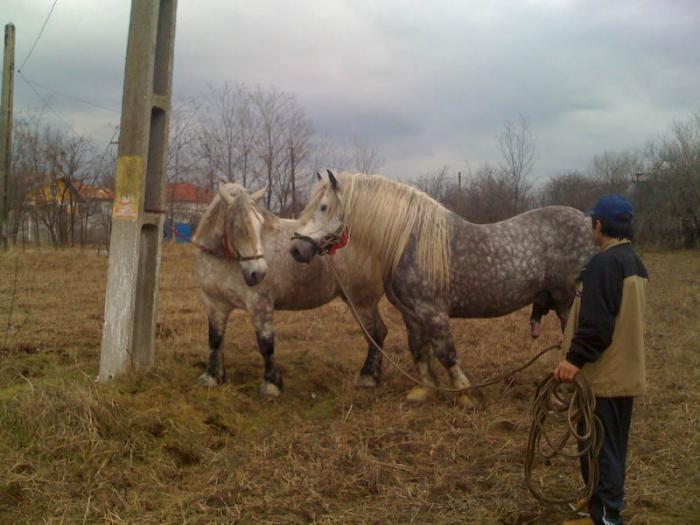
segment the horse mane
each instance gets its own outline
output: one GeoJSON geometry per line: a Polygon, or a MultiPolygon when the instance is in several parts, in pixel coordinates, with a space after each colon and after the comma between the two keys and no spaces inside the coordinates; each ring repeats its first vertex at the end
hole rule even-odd
{"type": "MultiPolygon", "coordinates": [[[[447,210],[425,193],[412,186],[377,175],[342,173],[337,174],[340,187],[338,194],[342,204],[345,223],[352,243],[358,248],[378,257],[385,279],[394,273],[411,235],[415,232],[417,261],[420,268],[427,273],[429,283],[436,293],[447,289],[449,284],[449,254],[448,231],[446,218],[447,210]]],[[[325,192],[330,189],[330,182],[325,178],[315,189],[308,205],[300,218],[302,222],[309,219],[325,192]]],[[[334,214],[333,204],[337,199],[331,199],[329,213],[334,214]]]]}
{"type": "MultiPolygon", "coordinates": [[[[218,191],[208,206],[201,218],[193,236],[193,240],[205,246],[214,242],[218,242],[223,234],[223,227],[226,209],[226,203],[218,191]]],[[[264,221],[263,232],[274,231],[281,228],[281,224],[278,217],[266,209],[257,208],[257,210],[263,217],[264,221]]],[[[226,183],[225,188],[237,198],[239,194],[248,192],[245,188],[239,184],[235,183],[226,183]]],[[[244,205],[235,209],[233,213],[247,213],[250,207],[254,205],[251,199],[243,199],[235,201],[244,205]]]]}

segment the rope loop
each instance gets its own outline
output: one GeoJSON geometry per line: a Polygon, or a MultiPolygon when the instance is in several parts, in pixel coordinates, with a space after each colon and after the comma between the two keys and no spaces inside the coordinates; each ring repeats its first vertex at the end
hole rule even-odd
{"type": "Polygon", "coordinates": [[[533,403],[533,414],[525,461],[525,479],[529,490],[537,500],[546,505],[550,506],[590,500],[598,481],[598,457],[603,441],[603,429],[601,421],[595,414],[596,400],[590,386],[581,374],[576,375],[572,383],[561,383],[551,373],[539,384],[533,403]],[[557,456],[573,459],[581,459],[587,463],[589,475],[584,485],[573,498],[547,495],[534,483],[533,474],[535,463],[539,459],[548,464],[557,456]],[[556,442],[547,430],[548,426],[553,426],[551,421],[555,424],[565,422],[568,430],[556,442]],[[566,452],[565,448],[571,439],[576,440],[577,453],[566,452]]]}

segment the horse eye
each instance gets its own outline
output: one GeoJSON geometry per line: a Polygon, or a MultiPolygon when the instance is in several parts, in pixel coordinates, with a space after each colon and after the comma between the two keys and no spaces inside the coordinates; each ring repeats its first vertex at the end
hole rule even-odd
{"type": "Polygon", "coordinates": [[[327,211],[328,207],[326,204],[323,204],[322,206],[321,204],[320,211],[323,212],[327,211]]]}

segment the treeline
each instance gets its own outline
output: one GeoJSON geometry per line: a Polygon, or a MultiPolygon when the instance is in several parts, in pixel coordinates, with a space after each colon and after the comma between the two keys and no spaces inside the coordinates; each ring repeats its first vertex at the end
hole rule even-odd
{"type": "Polygon", "coordinates": [[[379,170],[383,161],[374,149],[355,137],[348,137],[348,145],[335,144],[319,134],[294,95],[274,88],[267,89],[225,83],[219,86],[210,86],[199,100],[181,99],[176,102],[171,115],[169,147],[168,182],[193,182],[212,191],[223,181],[240,183],[249,188],[268,186],[265,202],[267,208],[283,216],[293,216],[303,208],[303,201],[312,180],[310,174],[327,166],[368,173],[379,170]]]}
{"type": "MultiPolygon", "coordinates": [[[[383,162],[376,150],[356,137],[347,137],[347,144],[333,143],[315,131],[310,120],[294,95],[279,90],[224,83],[218,86],[212,86],[198,99],[179,99],[174,101],[170,122],[167,183],[189,182],[213,192],[220,182],[238,182],[251,189],[267,185],[266,207],[283,216],[292,216],[300,211],[314,172],[328,166],[345,170],[369,173],[378,172],[383,162]]],[[[88,186],[113,188],[117,150],[118,128],[108,143],[98,144],[94,139],[50,124],[44,113],[15,118],[13,137],[13,179],[8,227],[4,229],[13,243],[40,238],[39,230],[49,232],[51,244],[62,245],[89,242],[88,232],[94,232],[96,221],[101,228],[98,243],[109,237],[109,212],[103,220],[97,216],[105,205],[82,201],[75,191],[88,186]]]]}
{"type": "MultiPolygon", "coordinates": [[[[12,176],[9,186],[9,223],[6,230],[12,243],[22,242],[29,238],[37,238],[40,227],[49,234],[51,243],[55,246],[80,243],[87,241],[88,225],[98,220],[98,210],[90,203],[81,202],[76,195],[76,190],[114,177],[114,156],[109,145],[100,148],[89,138],[66,132],[47,124],[41,114],[30,117],[15,119],[13,129],[13,151],[12,176]]],[[[102,238],[110,231],[108,218],[100,217],[102,238]]]]}
{"type": "Polygon", "coordinates": [[[584,171],[573,170],[552,176],[544,184],[534,185],[531,178],[535,157],[535,142],[525,118],[514,124],[507,124],[504,133],[498,137],[502,160],[498,165],[484,164],[474,170],[469,169],[457,174],[445,167],[435,172],[420,176],[414,183],[470,222],[483,223],[499,221],[530,209],[547,205],[568,205],[583,210],[590,209],[599,196],[609,193],[620,193],[632,199],[637,211],[635,240],[647,246],[670,248],[700,248],[700,113],[696,113],[686,120],[673,123],[664,137],[650,142],[638,151],[606,152],[594,157],[589,168],[584,171]]]}
{"type": "MultiPolygon", "coordinates": [[[[501,161],[465,169],[458,174],[446,167],[420,176],[413,182],[466,219],[478,223],[495,222],[536,207],[560,203],[588,210],[600,195],[612,192],[626,194],[637,206],[637,241],[662,247],[696,247],[700,242],[700,112],[683,121],[673,123],[666,135],[635,151],[605,152],[593,158],[588,170],[561,172],[543,183],[533,181],[533,172],[539,153],[527,118],[523,117],[508,123],[496,138],[501,161]]],[[[338,145],[319,133],[294,95],[275,89],[226,84],[210,86],[200,98],[175,100],[171,114],[167,178],[169,183],[191,182],[213,192],[221,181],[238,182],[252,189],[267,185],[266,207],[283,216],[295,216],[304,204],[313,173],[326,167],[364,173],[379,173],[384,162],[375,148],[351,136],[346,145],[338,145]]],[[[13,241],[27,237],[26,225],[42,225],[55,245],[83,242],[89,229],[102,222],[103,238],[109,238],[109,211],[103,220],[96,216],[101,209],[74,200],[70,189],[89,186],[113,188],[118,128],[109,142],[98,144],[91,138],[51,126],[41,114],[15,119],[13,138],[13,177],[8,233],[13,241]],[[81,213],[72,213],[72,206],[81,206],[81,213]]]]}

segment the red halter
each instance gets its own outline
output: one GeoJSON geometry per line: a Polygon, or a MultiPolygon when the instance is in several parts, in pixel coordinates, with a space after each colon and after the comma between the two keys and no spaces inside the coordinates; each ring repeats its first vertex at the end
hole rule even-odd
{"type": "Polygon", "coordinates": [[[336,251],[343,248],[348,244],[349,240],[349,236],[347,230],[345,229],[339,239],[335,244],[332,244],[328,250],[328,255],[335,255],[336,251]]]}

